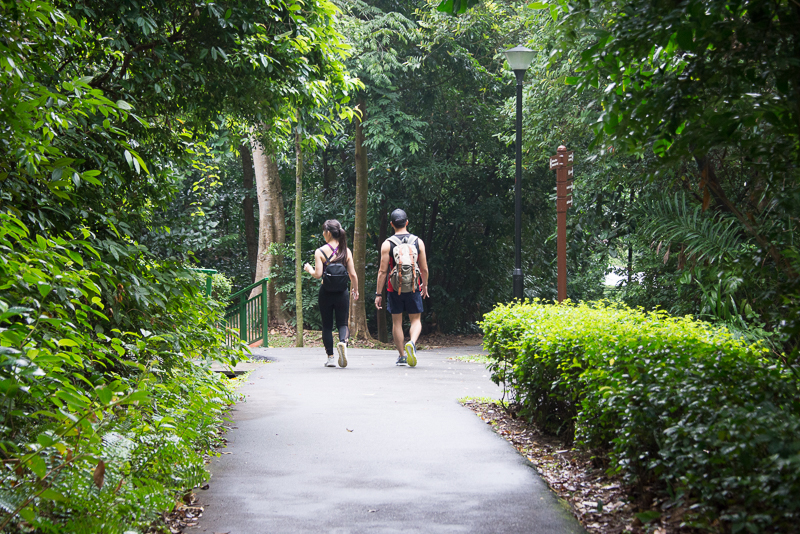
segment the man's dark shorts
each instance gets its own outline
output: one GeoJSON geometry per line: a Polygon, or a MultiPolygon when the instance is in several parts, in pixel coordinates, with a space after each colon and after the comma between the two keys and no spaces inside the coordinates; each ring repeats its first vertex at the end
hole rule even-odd
{"type": "Polygon", "coordinates": [[[422,313],[423,307],[421,292],[417,291],[415,292],[399,294],[392,292],[387,292],[387,307],[390,314],[401,314],[404,312],[411,314],[415,314],[422,313]]]}

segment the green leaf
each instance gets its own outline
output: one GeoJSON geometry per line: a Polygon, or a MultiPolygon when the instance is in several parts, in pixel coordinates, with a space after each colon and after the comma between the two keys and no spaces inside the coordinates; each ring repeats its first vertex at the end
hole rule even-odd
{"type": "Polygon", "coordinates": [[[110,403],[113,396],[113,392],[109,388],[105,387],[102,387],[95,390],[98,396],[100,403],[105,406],[110,403]]]}
{"type": "Polygon", "coordinates": [[[63,339],[62,339],[57,342],[58,346],[67,347],[76,347],[80,344],[76,342],[71,339],[65,338],[63,339]]]}
{"type": "Polygon", "coordinates": [[[661,517],[661,513],[653,510],[649,510],[644,512],[636,513],[636,517],[643,523],[647,524],[661,517]]]}
{"type": "Polygon", "coordinates": [[[142,390],[138,390],[120,399],[119,404],[128,404],[136,402],[143,402],[148,400],[150,396],[148,391],[142,390]]]}
{"type": "Polygon", "coordinates": [[[76,263],[81,266],[85,265],[84,264],[83,258],[77,252],[69,250],[67,250],[67,255],[76,263]]]}
{"type": "Polygon", "coordinates": [[[47,467],[45,462],[43,458],[38,455],[33,455],[28,461],[28,466],[33,473],[40,479],[44,478],[47,472],[47,467]]]}
{"type": "Polygon", "coordinates": [[[693,36],[693,30],[690,28],[683,27],[685,28],[680,28],[677,32],[676,39],[679,46],[683,49],[687,51],[691,51],[694,47],[693,36]]]}
{"type": "Polygon", "coordinates": [[[37,283],[37,288],[39,291],[42,298],[44,298],[51,292],[52,288],[50,285],[42,282],[41,281],[38,285],[37,283]]]}
{"type": "Polygon", "coordinates": [[[124,110],[132,110],[133,108],[131,105],[126,102],[122,100],[118,100],[116,103],[117,107],[124,110]]]}
{"type": "Polygon", "coordinates": [[[46,434],[41,434],[37,436],[37,442],[43,447],[50,447],[55,441],[52,437],[46,434]]]}
{"type": "Polygon", "coordinates": [[[51,488],[47,488],[47,489],[40,493],[40,498],[41,498],[53,501],[66,501],[65,497],[57,491],[51,488]]]}

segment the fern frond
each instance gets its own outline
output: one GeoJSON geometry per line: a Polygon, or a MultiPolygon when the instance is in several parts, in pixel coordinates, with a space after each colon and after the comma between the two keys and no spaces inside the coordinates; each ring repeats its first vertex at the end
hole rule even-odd
{"type": "Polygon", "coordinates": [[[668,197],[657,200],[643,202],[638,209],[637,217],[641,233],[655,241],[661,242],[661,246],[674,249],[678,246],[682,246],[684,255],[699,261],[717,262],[727,259],[732,259],[742,248],[745,243],[745,236],[737,219],[725,214],[704,212],[699,205],[693,208],[687,205],[685,194],[677,194],[673,197],[668,197]]]}

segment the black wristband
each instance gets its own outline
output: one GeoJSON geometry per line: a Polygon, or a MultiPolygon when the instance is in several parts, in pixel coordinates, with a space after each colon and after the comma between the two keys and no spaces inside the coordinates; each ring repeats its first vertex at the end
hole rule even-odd
{"type": "Polygon", "coordinates": [[[375,296],[377,297],[381,297],[382,295],[382,293],[377,293],[376,291],[375,296]]]}

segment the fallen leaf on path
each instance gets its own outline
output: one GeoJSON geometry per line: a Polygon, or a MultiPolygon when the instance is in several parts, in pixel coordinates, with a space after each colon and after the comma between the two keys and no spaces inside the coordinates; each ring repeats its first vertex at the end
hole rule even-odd
{"type": "Polygon", "coordinates": [[[349,432],[353,432],[355,430],[347,429],[347,428],[345,429],[349,432]]]}
{"type": "Polygon", "coordinates": [[[368,511],[369,513],[373,513],[379,511],[376,509],[369,509],[368,511]]]}
{"type": "Polygon", "coordinates": [[[222,455],[228,455],[232,454],[232,452],[221,452],[222,455]]]}

